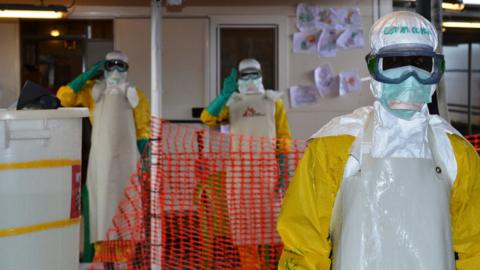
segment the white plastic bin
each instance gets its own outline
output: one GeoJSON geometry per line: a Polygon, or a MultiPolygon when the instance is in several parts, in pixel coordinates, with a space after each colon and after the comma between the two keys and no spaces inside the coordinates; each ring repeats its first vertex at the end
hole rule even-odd
{"type": "Polygon", "coordinates": [[[79,222],[81,145],[82,127],[82,117],[88,117],[88,110],[84,108],[64,108],[56,110],[40,110],[22,111],[0,110],[0,270],[79,270],[79,222]]]}

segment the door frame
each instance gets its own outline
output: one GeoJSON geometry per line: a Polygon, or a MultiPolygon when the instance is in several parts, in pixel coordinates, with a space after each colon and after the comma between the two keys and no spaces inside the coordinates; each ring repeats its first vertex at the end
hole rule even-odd
{"type": "Polygon", "coordinates": [[[288,54],[289,56],[288,47],[287,26],[288,16],[275,16],[252,15],[248,16],[214,16],[210,17],[210,52],[209,54],[210,72],[208,93],[206,93],[206,100],[211,101],[217,96],[220,89],[223,78],[220,78],[220,56],[219,43],[220,45],[219,33],[222,28],[272,28],[276,29],[276,39],[277,37],[276,51],[277,63],[276,72],[277,82],[276,80],[277,90],[282,92],[286,91],[288,87],[288,54]]]}

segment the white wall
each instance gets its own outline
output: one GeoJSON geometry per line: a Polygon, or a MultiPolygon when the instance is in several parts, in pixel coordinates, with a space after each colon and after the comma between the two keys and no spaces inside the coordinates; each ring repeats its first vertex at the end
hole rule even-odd
{"type": "MultiPolygon", "coordinates": [[[[365,45],[363,49],[337,50],[337,56],[333,58],[318,57],[307,54],[299,54],[289,53],[289,85],[310,85],[314,84],[313,77],[313,71],[319,65],[327,63],[331,64],[335,75],[342,71],[352,70],[356,70],[359,74],[361,78],[368,76],[364,57],[369,51],[369,41],[368,37],[369,29],[373,23],[373,10],[371,1],[359,1],[359,5],[363,22],[365,45]]],[[[334,117],[348,113],[359,107],[373,104],[373,97],[370,92],[369,87],[369,81],[362,83],[362,90],[358,93],[352,93],[342,97],[328,98],[323,99],[317,104],[312,106],[300,108],[289,108],[288,115],[292,136],[298,138],[307,138],[334,117]]],[[[291,41],[293,33],[298,31],[295,24],[295,15],[290,12],[288,33],[289,39],[289,50],[291,51],[291,41]]],[[[334,5],[334,1],[322,1],[322,3],[328,2],[328,6],[349,6],[347,5],[334,5]]]]}
{"type": "MultiPolygon", "coordinates": [[[[191,107],[204,107],[209,101],[205,100],[208,89],[208,18],[181,18],[165,18],[162,22],[162,32],[163,36],[162,43],[162,88],[163,92],[162,117],[169,120],[176,119],[186,120],[191,119],[191,107]]],[[[150,20],[146,18],[115,18],[114,23],[114,48],[124,51],[128,55],[130,68],[128,78],[132,84],[142,89],[150,99],[151,91],[150,79],[151,75],[150,58],[150,20]]]]}
{"type": "Polygon", "coordinates": [[[116,18],[114,21],[114,49],[123,51],[128,55],[129,61],[128,79],[131,84],[143,90],[148,97],[150,97],[150,28],[150,18],[116,18]]]}
{"type": "Polygon", "coordinates": [[[0,21],[0,38],[1,36],[0,48],[0,108],[4,108],[10,106],[18,97],[20,90],[20,56],[19,33],[19,26],[17,21],[0,21]]]}
{"type": "MultiPolygon", "coordinates": [[[[325,63],[330,63],[336,73],[346,70],[357,70],[363,78],[367,73],[363,57],[368,53],[368,32],[376,16],[381,13],[388,12],[391,6],[391,0],[344,0],[340,1],[328,0],[312,0],[307,3],[321,5],[327,7],[349,7],[358,5],[361,11],[363,22],[366,48],[341,51],[333,58],[320,58],[312,55],[296,54],[291,53],[291,41],[293,33],[297,31],[295,24],[295,5],[275,6],[257,6],[187,7],[178,12],[168,12],[164,10],[165,21],[170,20],[167,24],[176,25],[174,20],[182,20],[189,19],[198,20],[205,19],[209,21],[216,16],[255,16],[260,17],[273,16],[286,18],[287,26],[283,32],[279,33],[287,42],[286,51],[280,53],[280,62],[285,62],[285,87],[278,89],[286,94],[285,102],[288,106],[288,87],[296,84],[313,85],[313,71],[316,66],[325,63]]],[[[163,77],[164,82],[163,109],[163,116],[175,119],[187,117],[191,106],[207,106],[210,100],[200,97],[197,89],[208,92],[208,85],[214,83],[210,80],[204,81],[199,78],[200,74],[209,74],[214,71],[207,67],[202,70],[202,59],[210,59],[208,51],[203,55],[196,55],[192,66],[179,65],[175,63],[182,54],[181,49],[188,53],[193,53],[189,49],[184,47],[184,43],[178,44],[179,56],[174,58],[170,53],[165,55],[168,48],[173,49],[164,42],[181,42],[182,36],[199,26],[192,24],[169,31],[164,28],[163,42],[164,46],[163,77]],[[188,77],[192,74],[196,74],[196,80],[188,77]]],[[[114,47],[123,50],[129,55],[132,67],[129,76],[131,81],[149,93],[150,85],[150,71],[149,8],[145,7],[134,8],[116,7],[78,7],[71,17],[80,18],[116,18],[114,25],[115,36],[114,47]]],[[[297,138],[307,138],[333,117],[350,112],[356,108],[371,104],[373,100],[368,83],[363,83],[361,92],[343,97],[323,99],[319,104],[309,107],[294,109],[288,107],[287,111],[293,136],[297,138]]],[[[196,39],[192,39],[189,45],[200,47],[196,52],[200,54],[204,47],[211,45],[208,38],[204,40],[199,37],[204,34],[202,30],[196,39]]],[[[193,57],[185,54],[183,60],[193,57]]]]}
{"type": "Polygon", "coordinates": [[[162,35],[163,35],[162,46],[162,77],[163,83],[162,88],[163,92],[162,97],[163,102],[162,107],[162,117],[166,119],[192,119],[191,112],[191,107],[202,107],[207,103],[206,96],[208,89],[208,28],[209,26],[207,18],[179,18],[177,19],[167,18],[163,20],[162,35]]]}
{"type": "MultiPolygon", "coordinates": [[[[359,1],[322,1],[308,1],[313,4],[317,3],[327,7],[346,7],[353,6],[358,2],[363,21],[366,47],[362,49],[358,49],[339,51],[336,58],[321,58],[313,55],[292,53],[291,46],[292,34],[297,31],[295,24],[295,6],[255,7],[199,7],[185,8],[179,13],[168,13],[164,15],[172,18],[181,17],[191,17],[240,16],[257,16],[261,17],[272,16],[283,17],[288,21],[285,31],[278,34],[286,38],[287,44],[286,51],[280,53],[281,61],[286,61],[286,86],[279,90],[285,94],[285,100],[287,105],[289,104],[288,87],[294,85],[313,85],[313,71],[316,66],[325,63],[330,63],[336,73],[346,70],[357,70],[362,78],[368,75],[363,57],[368,53],[368,31],[373,22],[373,0],[361,0],[359,1]]],[[[359,107],[372,104],[373,98],[369,90],[369,82],[363,84],[361,92],[343,97],[325,99],[313,106],[295,109],[291,108],[287,109],[290,126],[294,138],[307,138],[333,117],[347,113],[359,107]]],[[[164,97],[163,104],[169,103],[169,99],[164,97]]],[[[169,39],[168,33],[164,33],[163,39],[169,39]]],[[[215,72],[213,69],[208,72],[215,72]]],[[[180,72],[177,76],[182,76],[180,72]]]]}

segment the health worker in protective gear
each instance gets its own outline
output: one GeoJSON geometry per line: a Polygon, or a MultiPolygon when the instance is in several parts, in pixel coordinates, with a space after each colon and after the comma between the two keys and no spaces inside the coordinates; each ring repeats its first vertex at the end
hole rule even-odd
{"type": "Polygon", "coordinates": [[[209,126],[216,126],[227,123],[230,124],[230,133],[264,137],[290,139],[291,137],[285,107],[280,92],[271,90],[265,90],[263,85],[261,67],[259,62],[255,59],[249,58],[241,61],[238,68],[239,76],[237,81],[237,72],[234,68],[230,75],[225,79],[220,93],[201,114],[201,121],[209,126]],[[245,112],[252,117],[242,117],[245,112]]]}
{"type": "Polygon", "coordinates": [[[277,226],[284,244],[284,249],[279,264],[279,269],[362,270],[472,270],[480,268],[480,159],[474,149],[448,122],[436,115],[429,115],[427,106],[444,71],[444,58],[435,52],[438,43],[436,29],[429,21],[416,13],[400,11],[388,14],[375,22],[370,31],[371,52],[366,58],[369,71],[372,77],[371,89],[376,100],[372,106],[359,108],[351,114],[335,118],[312,136],[286,194],[277,226]]]}
{"type": "MultiPolygon", "coordinates": [[[[123,195],[124,189],[131,176],[136,170],[136,166],[139,155],[147,152],[148,140],[150,136],[150,108],[148,100],[140,89],[130,85],[127,78],[129,68],[127,55],[119,51],[112,51],[106,55],[105,60],[100,61],[72,81],[67,85],[60,88],[57,94],[63,107],[88,107],[92,126],[91,145],[87,175],[87,193],[83,193],[82,201],[89,203],[83,208],[86,225],[85,233],[87,242],[95,243],[96,252],[100,249],[102,241],[104,241],[116,210],[123,195]],[[104,80],[90,80],[103,69],[104,80]]],[[[84,257],[92,257],[91,250],[86,246],[84,252],[84,257]]]]}
{"type": "Polygon", "coordinates": [[[275,229],[282,193],[278,192],[285,181],[286,161],[286,155],[291,137],[284,104],[279,91],[265,90],[262,81],[262,72],[260,64],[257,60],[249,58],[241,61],[238,68],[239,75],[237,81],[237,72],[234,68],[230,75],[224,80],[221,92],[201,114],[201,119],[207,126],[216,126],[225,123],[229,123],[232,140],[231,153],[237,153],[226,173],[226,189],[228,201],[228,209],[232,238],[233,242],[239,250],[241,269],[262,269],[276,267],[276,263],[273,263],[274,253],[280,253],[280,239],[275,229]],[[262,160],[266,162],[273,161],[272,165],[254,163],[250,160],[262,160]],[[243,138],[243,145],[240,136],[235,135],[248,135],[253,137],[243,138]],[[278,168],[278,172],[273,173],[272,166],[278,168]],[[276,144],[271,141],[267,138],[276,138],[276,144]]]}

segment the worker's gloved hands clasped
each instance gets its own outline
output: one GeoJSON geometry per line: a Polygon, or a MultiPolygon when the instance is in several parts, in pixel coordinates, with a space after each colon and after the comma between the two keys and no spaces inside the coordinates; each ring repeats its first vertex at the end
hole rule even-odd
{"type": "Polygon", "coordinates": [[[232,94],[236,91],[237,87],[237,71],[234,67],[231,72],[229,76],[224,79],[222,89],[220,93],[212,102],[207,109],[210,114],[214,116],[218,116],[232,94]]]}
{"type": "Polygon", "coordinates": [[[141,139],[137,139],[137,147],[140,154],[141,168],[142,172],[148,172],[150,168],[150,157],[151,151],[150,147],[149,140],[145,138],[141,139]]]}
{"type": "Polygon", "coordinates": [[[137,139],[137,148],[139,152],[142,157],[149,157],[150,155],[150,153],[149,140],[145,138],[141,139],[137,139]]]}
{"type": "Polygon", "coordinates": [[[100,60],[84,72],[78,76],[72,81],[67,85],[76,93],[80,91],[83,87],[87,81],[94,77],[94,76],[99,73],[97,72],[103,68],[105,61],[106,60],[100,60]]]}

